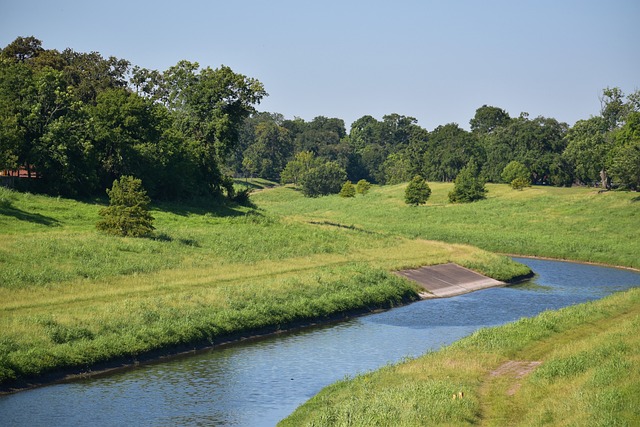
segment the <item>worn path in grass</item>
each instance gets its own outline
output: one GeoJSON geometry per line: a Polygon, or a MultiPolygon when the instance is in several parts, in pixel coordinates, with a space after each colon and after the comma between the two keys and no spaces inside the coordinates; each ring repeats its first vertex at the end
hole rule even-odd
{"type": "Polygon", "coordinates": [[[504,286],[505,283],[480,274],[460,266],[454,263],[448,263],[439,265],[429,266],[413,269],[399,271],[395,273],[418,283],[429,293],[421,293],[421,298],[439,298],[455,296],[491,287],[504,286]]]}

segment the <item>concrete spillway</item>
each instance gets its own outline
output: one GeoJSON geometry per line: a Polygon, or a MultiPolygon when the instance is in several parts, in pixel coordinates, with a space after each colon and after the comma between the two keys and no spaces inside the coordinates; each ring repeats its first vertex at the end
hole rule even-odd
{"type": "Polygon", "coordinates": [[[468,269],[452,263],[423,267],[416,269],[398,271],[396,274],[400,275],[416,282],[422,286],[428,293],[421,294],[423,298],[440,298],[453,296],[471,292],[482,289],[499,286],[504,286],[505,283],[485,276],[468,269]]]}

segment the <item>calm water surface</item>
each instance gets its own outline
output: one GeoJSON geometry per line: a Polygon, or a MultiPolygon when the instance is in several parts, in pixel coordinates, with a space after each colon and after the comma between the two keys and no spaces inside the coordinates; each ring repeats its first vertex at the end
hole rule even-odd
{"type": "Polygon", "coordinates": [[[601,298],[613,292],[640,285],[640,274],[630,271],[570,263],[514,258],[530,266],[537,274],[536,278],[526,283],[505,288],[494,288],[452,298],[422,301],[408,306],[331,325],[211,350],[191,357],[153,364],[103,377],[49,386],[0,398],[0,426],[115,426],[132,425],[167,426],[190,425],[225,426],[273,426],[302,403],[332,382],[433,350],[459,339],[482,327],[498,325],[552,309],[601,298]]]}

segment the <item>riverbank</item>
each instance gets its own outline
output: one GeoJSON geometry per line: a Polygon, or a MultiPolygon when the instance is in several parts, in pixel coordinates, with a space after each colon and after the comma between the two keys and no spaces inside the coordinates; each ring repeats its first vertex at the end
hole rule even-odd
{"type": "Polygon", "coordinates": [[[390,272],[416,266],[455,262],[504,279],[528,272],[527,268],[508,259],[467,245],[456,245],[293,222],[262,210],[232,206],[205,207],[161,206],[152,211],[156,219],[157,236],[144,239],[118,238],[99,234],[94,229],[99,204],[15,193],[2,189],[5,202],[0,206],[0,222],[3,237],[0,292],[0,383],[5,390],[60,379],[69,373],[80,374],[100,368],[113,368],[220,343],[360,313],[394,307],[418,299],[419,288],[390,272]]]}
{"type": "Polygon", "coordinates": [[[325,426],[344,425],[358,426],[389,425],[419,426],[428,425],[560,425],[568,422],[573,425],[638,425],[640,417],[636,410],[640,402],[637,388],[640,383],[640,336],[636,333],[640,314],[640,287],[599,300],[554,311],[548,311],[532,318],[525,318],[503,326],[483,329],[447,347],[412,360],[338,382],[325,388],[278,425],[283,427],[305,425],[325,426]]]}

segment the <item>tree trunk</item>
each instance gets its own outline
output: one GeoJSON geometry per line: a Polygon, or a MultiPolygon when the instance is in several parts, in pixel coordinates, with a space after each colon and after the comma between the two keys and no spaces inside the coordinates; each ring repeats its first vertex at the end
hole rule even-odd
{"type": "Polygon", "coordinates": [[[610,179],[605,169],[600,170],[601,186],[604,189],[610,189],[610,179]]]}

